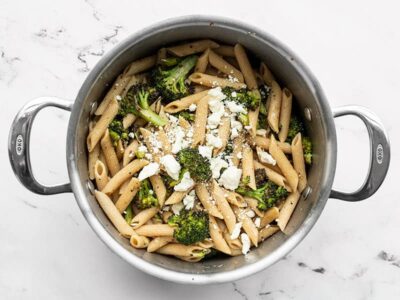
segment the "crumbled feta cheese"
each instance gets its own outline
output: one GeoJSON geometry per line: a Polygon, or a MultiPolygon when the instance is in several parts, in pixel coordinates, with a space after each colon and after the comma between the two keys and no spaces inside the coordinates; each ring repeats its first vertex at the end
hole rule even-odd
{"type": "Polygon", "coordinates": [[[130,132],[128,135],[129,137],[133,139],[135,136],[133,132],[130,132]]]}
{"type": "Polygon", "coordinates": [[[245,255],[249,252],[250,248],[250,240],[247,234],[246,233],[242,233],[240,236],[242,244],[242,253],[245,255]]]}
{"type": "Polygon", "coordinates": [[[221,122],[221,118],[222,118],[224,112],[217,112],[210,114],[207,119],[207,124],[210,129],[214,129],[218,127],[219,126],[221,122]]]}
{"type": "Polygon", "coordinates": [[[255,217],[255,212],[253,210],[249,209],[250,210],[247,210],[245,214],[246,214],[247,217],[251,218],[255,217]]]}
{"type": "Polygon", "coordinates": [[[238,238],[239,237],[242,225],[242,222],[239,222],[235,224],[234,228],[230,237],[233,240],[238,238]]]}
{"type": "Polygon", "coordinates": [[[218,179],[220,176],[221,169],[226,168],[229,166],[227,162],[219,157],[214,157],[216,158],[211,158],[210,162],[210,166],[212,173],[212,177],[216,179],[218,179]]]}
{"type": "Polygon", "coordinates": [[[241,122],[236,120],[234,119],[236,118],[231,118],[231,126],[232,130],[234,128],[238,130],[239,133],[243,128],[243,126],[241,122]]]}
{"type": "Polygon", "coordinates": [[[184,206],[182,202],[178,202],[180,203],[176,203],[171,206],[171,208],[173,212],[175,215],[179,215],[180,212],[184,206]]]}
{"type": "Polygon", "coordinates": [[[178,163],[174,157],[170,154],[161,157],[160,162],[164,167],[168,175],[175,180],[177,180],[179,179],[179,175],[181,168],[180,164],[178,163]]]}
{"type": "Polygon", "coordinates": [[[243,155],[242,157],[242,152],[238,152],[237,154],[237,158],[240,159],[242,159],[243,155]]]}
{"type": "Polygon", "coordinates": [[[186,211],[187,210],[193,209],[195,202],[195,196],[193,194],[189,193],[188,196],[187,194],[183,200],[183,203],[185,207],[186,211]]]}
{"type": "Polygon", "coordinates": [[[264,151],[259,147],[257,147],[256,150],[258,157],[260,161],[261,162],[266,163],[272,165],[276,165],[276,161],[268,152],[264,151]]]}
{"type": "Polygon", "coordinates": [[[265,129],[257,129],[256,131],[256,135],[266,137],[267,133],[267,130],[265,129]]]}
{"type": "Polygon", "coordinates": [[[236,96],[237,98],[237,94],[234,90],[231,94],[231,96],[235,98],[236,96]]]}
{"type": "Polygon", "coordinates": [[[236,166],[229,166],[221,175],[219,180],[219,184],[223,185],[226,188],[230,190],[235,190],[239,185],[242,174],[242,170],[237,168],[236,166]]]}
{"type": "Polygon", "coordinates": [[[145,179],[158,173],[159,171],[159,167],[160,167],[158,163],[151,163],[147,165],[141,170],[141,171],[138,176],[139,181],[141,181],[145,179]]]}
{"type": "Polygon", "coordinates": [[[229,110],[233,113],[247,113],[247,110],[243,107],[244,106],[233,101],[226,101],[225,104],[229,110]]]}
{"type": "Polygon", "coordinates": [[[183,175],[182,179],[179,184],[177,184],[174,188],[175,191],[184,192],[188,190],[194,186],[195,182],[191,179],[190,174],[189,172],[185,172],[183,175]]]}
{"type": "Polygon", "coordinates": [[[123,98],[119,95],[117,95],[116,98],[117,101],[121,101],[122,99],[123,98]]]}
{"type": "Polygon", "coordinates": [[[212,89],[211,88],[208,92],[208,96],[209,95],[213,97],[213,99],[224,100],[226,97],[226,95],[222,93],[222,91],[221,87],[217,87],[212,89]]]}
{"type": "Polygon", "coordinates": [[[254,222],[255,225],[258,229],[260,227],[261,223],[261,219],[258,217],[257,217],[254,222]]]}
{"type": "Polygon", "coordinates": [[[244,128],[249,131],[252,129],[252,126],[250,125],[246,126],[244,128]]]}
{"type": "Polygon", "coordinates": [[[197,105],[194,103],[193,103],[189,106],[188,110],[189,108],[189,111],[193,112],[197,109],[197,105]]]}
{"type": "Polygon", "coordinates": [[[231,130],[231,134],[230,137],[232,140],[239,136],[239,133],[237,129],[236,128],[232,128],[231,130]]]}
{"type": "Polygon", "coordinates": [[[207,134],[206,137],[207,144],[213,147],[218,148],[222,147],[222,142],[221,138],[218,137],[213,135],[214,134],[207,134]]]}
{"type": "Polygon", "coordinates": [[[152,154],[148,153],[146,153],[144,157],[148,160],[152,160],[153,157],[152,154]]]}
{"type": "Polygon", "coordinates": [[[202,156],[210,159],[212,156],[212,147],[208,146],[199,146],[198,149],[201,156],[202,154],[202,156]]]}
{"type": "Polygon", "coordinates": [[[140,145],[137,150],[139,151],[137,152],[140,152],[144,153],[148,152],[148,150],[146,146],[144,145],[140,145]]]}

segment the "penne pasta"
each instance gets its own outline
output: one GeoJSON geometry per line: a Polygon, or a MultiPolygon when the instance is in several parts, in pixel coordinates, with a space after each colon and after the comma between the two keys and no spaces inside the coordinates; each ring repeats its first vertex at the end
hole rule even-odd
{"type": "Polygon", "coordinates": [[[218,129],[218,137],[221,139],[222,143],[221,147],[217,148],[214,148],[213,152],[213,156],[215,156],[220,153],[223,152],[227,144],[230,133],[230,120],[228,117],[224,117],[221,121],[221,124],[218,129]]]}
{"type": "Polygon", "coordinates": [[[125,181],[139,171],[145,166],[149,164],[149,162],[145,160],[141,159],[138,159],[133,161],[126,166],[113,176],[107,184],[102,191],[104,193],[108,195],[112,194],[112,193],[120,187],[125,181]]]}
{"type": "Polygon", "coordinates": [[[182,201],[184,197],[188,194],[189,191],[183,192],[178,191],[174,191],[168,198],[165,202],[165,205],[170,205],[178,203],[182,201]]]}
{"type": "Polygon", "coordinates": [[[136,229],[136,233],[142,236],[151,237],[169,236],[172,237],[174,232],[174,228],[166,224],[152,224],[150,225],[143,225],[136,229]]]}
{"type": "Polygon", "coordinates": [[[106,194],[101,192],[97,190],[95,190],[95,196],[99,204],[109,219],[120,233],[122,235],[125,237],[131,237],[134,233],[133,229],[128,225],[112,201],[106,194]]]}
{"type": "Polygon", "coordinates": [[[271,86],[273,81],[275,81],[274,75],[271,72],[265,63],[261,63],[259,72],[264,82],[269,86],[271,86]]]}
{"type": "Polygon", "coordinates": [[[254,73],[249,61],[246,53],[242,45],[238,44],[236,44],[234,48],[235,57],[238,62],[246,84],[248,88],[252,90],[258,88],[257,81],[255,77],[254,73]]]}
{"type": "Polygon", "coordinates": [[[213,51],[221,56],[225,57],[229,57],[234,58],[235,56],[234,47],[226,45],[221,45],[217,48],[213,49],[213,51]]]}
{"type": "Polygon", "coordinates": [[[290,162],[283,152],[277,145],[277,144],[275,139],[273,135],[271,138],[270,152],[273,158],[276,160],[277,164],[282,171],[283,174],[287,180],[290,187],[291,187],[292,191],[296,191],[297,189],[299,179],[297,173],[294,169],[290,162]]]}
{"type": "Polygon", "coordinates": [[[252,149],[248,146],[243,147],[242,157],[243,155],[242,162],[242,176],[243,180],[248,180],[248,184],[247,185],[254,190],[256,189],[255,175],[254,170],[253,153],[252,149]]]}
{"type": "Polygon", "coordinates": [[[304,155],[303,153],[302,138],[301,133],[298,133],[295,137],[292,142],[292,155],[294,168],[298,174],[299,180],[298,185],[298,189],[300,193],[304,190],[307,185],[307,177],[305,167],[304,155]]]}
{"type": "Polygon", "coordinates": [[[156,252],[161,254],[168,255],[184,257],[197,257],[201,256],[202,257],[206,254],[210,252],[210,250],[194,245],[188,245],[188,246],[180,244],[172,243],[170,243],[158,249],[156,252]]]}
{"type": "Polygon", "coordinates": [[[205,96],[198,102],[195,116],[194,131],[193,135],[192,146],[196,146],[204,143],[205,137],[208,109],[208,102],[210,98],[210,96],[206,95],[208,96],[205,96]]]}
{"type": "Polygon", "coordinates": [[[282,93],[281,89],[279,85],[276,81],[273,81],[271,85],[271,90],[268,98],[269,98],[270,103],[269,103],[267,120],[270,127],[275,133],[279,133],[279,121],[280,113],[282,98],[282,93]]]}
{"type": "Polygon", "coordinates": [[[133,140],[125,149],[122,161],[124,162],[122,164],[124,168],[128,163],[132,161],[136,154],[135,154],[137,150],[139,145],[137,140],[133,140]]]}
{"type": "Polygon", "coordinates": [[[124,191],[119,197],[115,204],[115,205],[120,213],[124,212],[125,210],[131,202],[139,190],[140,186],[140,181],[136,178],[132,178],[127,185],[126,189],[124,191]]]}
{"type": "Polygon", "coordinates": [[[205,209],[210,215],[223,220],[223,216],[216,206],[214,199],[212,199],[204,183],[200,183],[195,186],[195,191],[197,196],[205,209]]]}
{"type": "Polygon", "coordinates": [[[161,248],[162,247],[172,242],[174,238],[170,237],[155,237],[155,238],[151,240],[147,247],[147,252],[154,252],[161,248]]]}
{"type": "Polygon", "coordinates": [[[100,154],[100,146],[98,143],[94,148],[92,152],[89,152],[88,157],[88,167],[89,179],[93,180],[94,178],[95,180],[95,165],[98,160],[99,160],[100,154]]]}
{"type": "Polygon", "coordinates": [[[279,231],[279,227],[277,226],[268,226],[260,230],[259,235],[259,240],[260,242],[263,241],[268,238],[274,234],[279,231]]]}
{"type": "Polygon", "coordinates": [[[237,167],[240,163],[242,157],[242,153],[244,141],[244,138],[241,134],[240,136],[234,139],[233,144],[232,161],[233,165],[237,167]]]}
{"type": "Polygon", "coordinates": [[[135,230],[145,224],[157,214],[158,210],[158,208],[156,207],[152,207],[138,212],[132,220],[130,224],[135,230]]]}
{"type": "Polygon", "coordinates": [[[171,102],[165,106],[164,110],[168,113],[176,113],[186,109],[188,109],[191,104],[196,104],[203,98],[208,94],[208,90],[203,91],[180,99],[175,101],[171,102]]]}
{"type": "Polygon", "coordinates": [[[131,78],[127,75],[121,74],[122,75],[118,76],[112,87],[108,92],[96,110],[95,113],[96,116],[102,116],[105,111],[109,110],[109,106],[112,101],[117,101],[117,96],[120,96],[131,78]]]}
{"type": "Polygon", "coordinates": [[[147,248],[150,242],[148,238],[143,236],[140,236],[136,234],[133,234],[130,239],[130,243],[133,247],[138,249],[147,248]]]}
{"type": "Polygon", "coordinates": [[[96,184],[97,188],[101,191],[107,184],[109,180],[107,173],[107,170],[104,164],[99,160],[97,160],[95,164],[94,169],[96,184]]]}
{"type": "Polygon", "coordinates": [[[120,169],[120,166],[117,155],[113,146],[112,143],[108,130],[107,129],[101,141],[101,148],[104,154],[104,155],[108,169],[110,172],[113,177],[120,169]]]}
{"type": "Polygon", "coordinates": [[[288,191],[291,191],[291,189],[288,185],[287,179],[283,176],[280,174],[269,168],[257,161],[254,161],[254,165],[255,169],[264,169],[266,172],[267,176],[271,181],[279,186],[285,187],[288,191]]]}
{"type": "MultiPolygon", "coordinates": [[[[237,79],[240,82],[244,82],[244,78],[241,72],[233,66],[230,64],[220,56],[211,50],[209,52],[209,57],[208,55],[210,65],[211,65],[218,70],[223,73],[227,75],[237,79]]],[[[194,72],[198,72],[202,73],[203,72],[197,71],[194,72]]],[[[204,69],[203,73],[206,70],[204,69]]]]}
{"type": "Polygon", "coordinates": [[[204,73],[206,71],[209,59],[209,56],[210,50],[208,47],[198,59],[195,67],[194,70],[196,72],[204,73]]]}
{"type": "Polygon", "coordinates": [[[194,83],[209,87],[231,87],[235,89],[239,89],[246,88],[246,85],[243,83],[228,79],[222,78],[216,76],[210,75],[203,73],[194,73],[189,76],[189,80],[194,83]]]}
{"type": "Polygon", "coordinates": [[[176,46],[167,48],[168,52],[179,57],[187,56],[193,54],[197,53],[202,52],[209,48],[215,48],[219,47],[219,44],[211,40],[205,39],[206,40],[202,40],[191,42],[189,43],[176,46]]]}
{"type": "Polygon", "coordinates": [[[166,199],[167,191],[163,181],[160,175],[156,174],[158,175],[154,175],[149,178],[154,191],[157,197],[160,209],[161,208],[162,208],[166,199]]]}
{"type": "Polygon", "coordinates": [[[289,194],[289,195],[285,201],[282,208],[281,207],[279,218],[277,221],[277,225],[278,225],[281,231],[284,231],[295,208],[297,204],[300,197],[300,193],[297,191],[292,192],[294,193],[289,194]]]}
{"type": "Polygon", "coordinates": [[[279,122],[280,127],[279,132],[279,141],[281,142],[285,142],[287,138],[288,134],[291,115],[292,105],[292,93],[286,88],[285,87],[282,91],[282,99],[280,115],[279,122]]]}
{"type": "MultiPolygon", "coordinates": [[[[269,150],[270,143],[270,139],[265,137],[257,136],[254,139],[254,141],[255,145],[265,150],[269,150]]],[[[291,145],[288,143],[284,143],[277,141],[277,144],[282,151],[287,154],[291,154],[291,145]]]]}
{"type": "Polygon", "coordinates": [[[212,239],[214,243],[213,247],[219,251],[220,251],[226,254],[231,254],[231,252],[230,248],[225,240],[217,223],[213,216],[209,216],[209,228],[210,236],[212,239]]]}
{"type": "Polygon", "coordinates": [[[273,221],[279,218],[279,210],[277,207],[273,207],[269,209],[265,212],[265,213],[261,220],[260,225],[261,228],[265,227],[273,221]]]}
{"type": "Polygon", "coordinates": [[[126,68],[125,73],[124,71],[125,76],[131,76],[148,70],[154,66],[156,66],[155,65],[157,61],[157,55],[153,55],[137,60],[133,62],[126,68]]]}
{"type": "Polygon", "coordinates": [[[105,111],[101,116],[94,127],[90,132],[87,138],[87,144],[88,152],[92,152],[93,150],[104,134],[108,127],[108,126],[117,114],[118,113],[119,105],[117,101],[118,100],[112,99],[107,107],[105,111]]]}
{"type": "Polygon", "coordinates": [[[223,216],[223,219],[227,227],[230,234],[232,234],[234,227],[236,223],[236,217],[225,197],[224,193],[221,187],[214,181],[213,180],[212,189],[212,195],[216,203],[219,210],[223,216]]]}

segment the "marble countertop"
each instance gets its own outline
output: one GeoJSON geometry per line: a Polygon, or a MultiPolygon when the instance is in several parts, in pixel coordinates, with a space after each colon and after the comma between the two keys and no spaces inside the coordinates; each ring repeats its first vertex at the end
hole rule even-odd
{"type": "MultiPolygon", "coordinates": [[[[2,0],[0,4],[0,123],[1,198],[0,205],[0,299],[219,299],[223,297],[232,299],[400,299],[400,202],[394,171],[399,169],[400,124],[399,117],[400,32],[399,3],[387,0],[383,6],[371,1],[337,1],[328,3],[314,0],[296,1],[246,1],[247,6],[205,0],[200,2],[166,1],[109,1],[85,0],[63,1],[20,1],[2,0]],[[386,182],[374,197],[359,203],[348,203],[330,199],[314,229],[290,255],[267,270],[245,279],[230,283],[205,287],[180,285],[156,279],[131,267],[114,254],[98,239],[83,217],[71,194],[44,197],[30,193],[16,181],[8,161],[7,146],[8,130],[13,118],[25,102],[38,96],[51,95],[73,100],[84,79],[103,54],[131,33],[164,18],[193,13],[221,15],[239,19],[264,29],[284,42],[302,58],[319,79],[332,106],[355,104],[367,106],[381,117],[391,137],[392,163],[386,182]]],[[[69,114],[55,109],[46,109],[37,117],[32,134],[32,156],[35,174],[42,182],[53,183],[67,180],[65,160],[65,137],[69,114]]],[[[337,120],[339,154],[335,187],[342,190],[352,190],[362,183],[366,171],[369,154],[367,133],[359,120],[350,117],[337,120]]]]}

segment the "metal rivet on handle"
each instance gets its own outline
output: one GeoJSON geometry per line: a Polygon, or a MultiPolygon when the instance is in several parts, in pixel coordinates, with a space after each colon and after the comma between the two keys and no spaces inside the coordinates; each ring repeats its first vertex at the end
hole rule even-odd
{"type": "Polygon", "coordinates": [[[311,109],[307,107],[304,109],[304,115],[306,119],[306,120],[311,121],[312,121],[311,109]]]}

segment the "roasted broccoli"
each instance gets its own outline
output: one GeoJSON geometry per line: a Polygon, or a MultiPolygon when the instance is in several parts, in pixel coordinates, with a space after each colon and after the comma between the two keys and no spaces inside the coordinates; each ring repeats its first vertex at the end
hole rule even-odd
{"type": "Polygon", "coordinates": [[[253,110],[257,109],[260,103],[261,96],[259,90],[252,90],[244,89],[236,90],[230,87],[225,87],[222,91],[225,95],[226,96],[225,101],[233,101],[243,105],[244,107],[248,109],[253,110]]]}
{"type": "Polygon", "coordinates": [[[260,187],[255,190],[252,189],[247,186],[248,182],[247,177],[240,185],[236,190],[236,192],[244,196],[253,198],[257,200],[258,202],[257,208],[262,211],[264,211],[274,206],[280,199],[285,198],[288,194],[287,190],[283,187],[279,186],[268,180],[264,185],[260,187]]]}
{"type": "Polygon", "coordinates": [[[183,167],[185,169],[189,172],[192,179],[197,182],[204,182],[210,179],[212,174],[209,160],[201,155],[198,149],[186,148],[181,150],[177,153],[177,157],[178,161],[183,167]]]}
{"type": "Polygon", "coordinates": [[[157,89],[162,95],[164,101],[169,102],[185,96],[189,94],[189,88],[186,84],[185,81],[189,72],[196,64],[197,60],[197,56],[189,56],[184,59],[178,64],[172,68],[166,69],[159,67],[154,70],[151,75],[151,79],[153,83],[157,89]]]}
{"type": "Polygon", "coordinates": [[[312,156],[313,158],[312,149],[312,143],[310,138],[306,136],[302,138],[302,143],[304,155],[304,159],[306,164],[311,165],[312,163],[312,156]]]}
{"type": "Polygon", "coordinates": [[[243,125],[244,126],[248,126],[249,124],[249,118],[248,114],[243,113],[239,113],[238,118],[238,119],[243,125]]]}
{"type": "Polygon", "coordinates": [[[137,205],[140,209],[144,209],[152,207],[158,206],[158,201],[156,197],[154,197],[154,192],[152,189],[150,181],[146,179],[141,182],[139,191],[136,197],[136,201],[137,205]]]}
{"type": "Polygon", "coordinates": [[[268,179],[265,169],[256,169],[255,171],[255,175],[256,185],[257,187],[261,187],[265,185],[267,183],[268,179]]]}
{"type": "Polygon", "coordinates": [[[153,102],[159,97],[159,94],[155,88],[143,84],[139,84],[131,87],[123,98],[120,102],[120,109],[118,114],[122,117],[126,116],[129,113],[139,116],[147,121],[152,123],[157,126],[163,126],[167,124],[167,120],[163,118],[150,109],[150,104],[153,102]]]}
{"type": "Polygon", "coordinates": [[[312,163],[312,143],[311,139],[307,136],[305,134],[305,130],[303,122],[296,116],[292,116],[290,122],[288,136],[286,141],[290,143],[299,131],[302,135],[302,142],[304,155],[305,163],[311,165],[312,163]]]}
{"type": "Polygon", "coordinates": [[[164,67],[172,67],[176,65],[183,59],[175,57],[174,57],[170,57],[168,58],[164,58],[159,61],[159,64],[164,67]]]}
{"type": "Polygon", "coordinates": [[[123,125],[122,121],[116,118],[110,123],[108,128],[109,130],[109,134],[113,142],[114,146],[116,146],[118,141],[121,139],[121,140],[126,141],[128,140],[128,133],[127,129],[124,128],[123,125]]]}
{"type": "Polygon", "coordinates": [[[174,228],[174,236],[177,241],[183,244],[187,245],[195,243],[203,240],[209,237],[209,218],[207,213],[203,211],[189,211],[182,209],[178,215],[171,215],[168,220],[168,224],[174,228]]]}
{"type": "Polygon", "coordinates": [[[292,116],[290,120],[290,122],[288,134],[286,142],[291,143],[293,139],[299,132],[303,135],[304,135],[304,126],[302,120],[296,116],[292,116]]]}
{"type": "Polygon", "coordinates": [[[125,214],[124,217],[126,222],[130,225],[133,218],[133,212],[132,207],[130,204],[125,211],[124,214],[125,214]]]}
{"type": "Polygon", "coordinates": [[[174,115],[177,117],[179,117],[179,116],[185,119],[190,122],[194,122],[195,118],[195,114],[193,113],[191,113],[187,111],[184,110],[174,115]]]}

